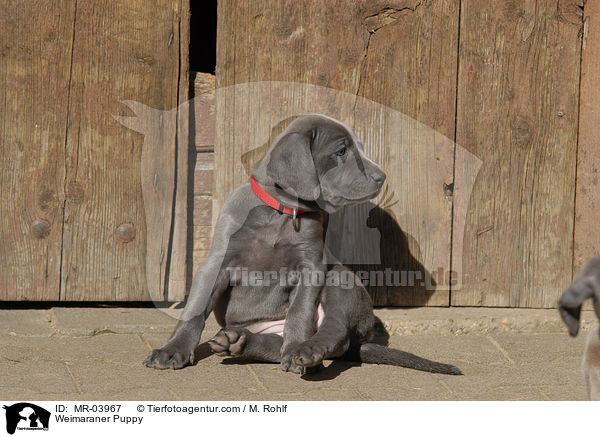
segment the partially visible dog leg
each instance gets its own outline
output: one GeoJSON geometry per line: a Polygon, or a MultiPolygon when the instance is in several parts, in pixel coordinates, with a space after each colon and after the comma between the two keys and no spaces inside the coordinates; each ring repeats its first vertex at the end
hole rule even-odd
{"type": "Polygon", "coordinates": [[[177,325],[169,341],[159,349],[154,349],[143,362],[146,366],[158,369],[180,369],[194,362],[194,351],[199,342],[200,337],[205,323],[203,316],[197,316],[189,320],[180,320],[177,325]]]}
{"type": "Polygon", "coordinates": [[[596,326],[588,335],[587,339],[582,368],[585,381],[590,399],[596,401],[600,401],[600,326],[596,326]]]}
{"type": "MultiPolygon", "coordinates": [[[[310,367],[319,365],[325,359],[341,357],[348,349],[350,345],[350,330],[352,326],[356,332],[361,330],[356,327],[360,320],[370,327],[372,316],[369,298],[365,290],[363,295],[363,290],[359,287],[353,287],[349,289],[345,289],[340,286],[325,286],[322,291],[320,300],[324,313],[323,321],[314,335],[298,345],[291,351],[293,363],[297,365],[310,367]]],[[[331,270],[343,273],[346,269],[341,266],[336,266],[331,270]]]]}
{"type": "MultiPolygon", "coordinates": [[[[282,370],[297,373],[298,367],[293,361],[293,356],[299,345],[311,338],[315,333],[315,317],[322,287],[321,285],[304,284],[299,283],[292,292],[290,298],[290,305],[286,315],[284,330],[284,338],[281,349],[281,366],[282,370]]],[[[310,272],[322,271],[325,275],[326,268],[321,259],[313,263],[307,261],[301,266],[299,266],[299,270],[306,269],[310,272]]]]}
{"type": "MultiPolygon", "coordinates": [[[[600,257],[592,258],[560,297],[558,307],[560,314],[568,328],[570,335],[574,336],[578,334],[580,326],[580,318],[582,306],[586,300],[592,298],[596,315],[600,318],[600,257]]],[[[600,400],[600,329],[597,325],[588,336],[582,366],[583,374],[590,399],[595,400],[600,400]]]]}
{"type": "Polygon", "coordinates": [[[579,330],[581,309],[584,302],[588,299],[593,298],[594,308],[597,315],[600,319],[600,257],[596,257],[589,261],[588,263],[568,288],[564,291],[559,300],[558,305],[558,309],[561,316],[568,328],[571,336],[576,336],[579,330]]]}
{"type": "Polygon", "coordinates": [[[178,369],[194,363],[194,351],[198,344],[207,319],[221,293],[227,289],[230,279],[230,275],[226,268],[228,250],[231,238],[244,224],[249,212],[256,201],[250,194],[250,188],[248,183],[237,188],[224,204],[215,227],[211,249],[207,257],[203,260],[194,276],[188,300],[180,320],[170,338],[165,345],[152,351],[144,361],[145,366],[160,369],[178,369]]]}
{"type": "MultiPolygon", "coordinates": [[[[205,321],[213,307],[215,299],[227,286],[228,276],[226,270],[220,270],[213,269],[217,278],[213,280],[214,286],[202,306],[194,305],[193,297],[188,301],[181,320],[177,324],[173,333],[165,345],[152,351],[144,361],[145,366],[160,369],[179,369],[194,363],[194,351],[198,344],[205,325],[205,321]],[[184,318],[186,311],[194,316],[184,318]]],[[[193,281],[197,284],[205,278],[202,265],[193,281]]],[[[204,269],[208,270],[211,266],[210,260],[205,260],[204,269]]],[[[194,286],[191,291],[194,292],[194,286]]]]}
{"type": "Polygon", "coordinates": [[[323,359],[334,358],[342,356],[348,349],[350,343],[347,330],[347,326],[336,313],[325,316],[323,323],[315,335],[295,348],[292,353],[293,361],[296,365],[310,367],[317,366],[322,363],[323,359]]]}

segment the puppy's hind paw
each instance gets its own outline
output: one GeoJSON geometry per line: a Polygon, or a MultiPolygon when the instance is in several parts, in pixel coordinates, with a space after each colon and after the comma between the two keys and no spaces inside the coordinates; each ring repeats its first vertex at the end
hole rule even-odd
{"type": "Polygon", "coordinates": [[[227,328],[220,331],[208,342],[212,350],[216,355],[223,356],[229,356],[233,357],[241,355],[246,344],[247,330],[243,328],[227,328]]]}

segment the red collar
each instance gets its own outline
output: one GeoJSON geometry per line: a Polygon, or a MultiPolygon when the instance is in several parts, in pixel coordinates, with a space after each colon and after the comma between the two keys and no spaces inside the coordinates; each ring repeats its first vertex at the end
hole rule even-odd
{"type": "Polygon", "coordinates": [[[295,208],[291,208],[283,205],[276,199],[267,193],[259,184],[255,179],[254,176],[251,176],[250,181],[251,186],[252,190],[257,196],[261,200],[266,204],[276,210],[282,213],[294,216],[295,215],[299,215],[307,211],[295,208]]]}

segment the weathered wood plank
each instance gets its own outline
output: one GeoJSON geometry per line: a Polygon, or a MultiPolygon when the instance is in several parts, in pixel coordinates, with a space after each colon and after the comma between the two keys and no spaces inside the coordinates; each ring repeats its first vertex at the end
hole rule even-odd
{"type": "Polygon", "coordinates": [[[189,228],[192,251],[192,267],[189,272],[189,280],[191,280],[200,263],[206,256],[210,248],[212,233],[212,198],[214,182],[214,158],[215,128],[215,75],[195,72],[190,75],[193,85],[193,102],[190,121],[190,141],[197,152],[195,156],[193,176],[193,216],[189,228]]]}
{"type": "Polygon", "coordinates": [[[600,13],[600,4],[596,1],[590,1],[585,4],[585,21],[581,73],[579,132],[579,139],[578,143],[575,224],[574,243],[574,262],[573,271],[576,275],[591,257],[600,254],[600,233],[597,228],[600,221],[600,105],[600,89],[597,85],[600,81],[600,13]]]}
{"type": "MultiPolygon", "coordinates": [[[[343,252],[347,244],[352,250],[348,263],[371,269],[393,268],[419,270],[422,264],[426,270],[448,272],[450,265],[451,202],[443,186],[452,184],[454,116],[458,22],[458,1],[368,1],[352,2],[340,0],[333,2],[302,2],[280,1],[254,2],[219,1],[219,22],[217,68],[217,114],[215,212],[233,188],[247,178],[254,163],[263,155],[271,139],[284,128],[293,116],[306,112],[322,112],[349,123],[364,141],[367,154],[382,164],[389,178],[388,198],[383,208],[374,208],[383,198],[363,207],[346,211],[339,216],[340,229],[347,229],[355,240],[348,245],[348,235],[337,235],[333,244],[343,252]],[[361,258],[365,251],[375,253],[377,260],[361,258]]],[[[449,303],[447,288],[440,281],[436,290],[400,287],[370,289],[376,304],[414,305],[418,304],[445,305],[449,303]]]]}
{"type": "Polygon", "coordinates": [[[193,239],[192,243],[193,251],[192,255],[193,259],[193,268],[190,274],[196,271],[199,264],[204,258],[210,248],[212,237],[212,199],[214,172],[214,153],[207,152],[197,153],[197,155],[194,172],[194,188],[192,229],[190,229],[193,239]]]}
{"type": "Polygon", "coordinates": [[[466,0],[461,2],[461,15],[457,123],[457,144],[484,160],[470,199],[462,252],[453,251],[453,265],[462,265],[462,289],[452,292],[452,305],[532,307],[554,307],[560,294],[570,281],[572,268],[575,161],[577,134],[579,70],[582,22],[580,1],[514,1],[482,2],[466,0]]]}
{"type": "Polygon", "coordinates": [[[180,0],[172,2],[175,6],[179,21],[178,25],[179,35],[179,59],[177,108],[177,135],[176,176],[174,214],[173,218],[174,222],[171,243],[171,253],[169,261],[168,301],[183,301],[188,287],[187,280],[189,254],[191,250],[188,243],[188,187],[191,183],[188,165],[188,160],[190,151],[189,130],[190,107],[189,102],[189,73],[190,11],[189,0],[180,0]]]}
{"type": "MultiPolygon", "coordinates": [[[[145,220],[145,235],[152,236],[146,239],[145,263],[146,269],[146,282],[149,294],[154,301],[162,301],[164,297],[164,287],[172,230],[174,189],[175,179],[175,138],[177,130],[177,109],[165,111],[152,108],[137,102],[129,101],[124,101],[136,117],[113,116],[122,124],[133,131],[143,134],[143,142],[140,163],[140,177],[145,220]]],[[[135,231],[133,223],[125,224],[121,231],[130,229],[130,233],[135,231]]],[[[128,239],[124,239],[119,231],[116,236],[124,243],[129,243],[128,239]]]]}
{"type": "MultiPolygon", "coordinates": [[[[125,129],[111,115],[130,115],[120,102],[127,100],[140,101],[149,107],[164,110],[177,107],[180,82],[180,20],[182,13],[177,2],[163,0],[158,3],[79,0],[77,4],[66,149],[66,197],[64,227],[61,300],[129,300],[164,299],[164,283],[160,284],[150,296],[147,285],[147,276],[164,282],[166,256],[156,264],[146,265],[147,239],[156,239],[158,247],[151,249],[153,253],[166,255],[165,235],[147,235],[140,177],[144,136],[125,129]],[[120,227],[129,223],[129,228],[120,227]]],[[[175,156],[169,151],[174,150],[176,129],[170,138],[165,138],[163,166],[174,166],[175,156]]]]}
{"type": "Polygon", "coordinates": [[[206,196],[211,197],[213,190],[214,168],[214,152],[200,152],[202,153],[197,153],[194,171],[194,196],[206,196]]]}
{"type": "Polygon", "coordinates": [[[449,305],[448,283],[444,283],[450,271],[450,259],[452,198],[443,188],[453,184],[453,144],[455,120],[459,0],[446,0],[430,2],[414,1],[392,6],[379,4],[372,7],[365,22],[370,32],[365,55],[358,94],[401,112],[409,118],[403,124],[386,122],[380,132],[369,132],[377,114],[358,110],[355,115],[357,129],[370,133],[369,138],[381,140],[365,142],[370,153],[379,162],[384,163],[390,189],[390,203],[398,202],[391,207],[372,215],[382,236],[382,269],[405,270],[432,273],[437,284],[434,291],[422,286],[408,287],[390,287],[387,291],[387,305],[449,305]]]}
{"type": "Polygon", "coordinates": [[[75,9],[73,2],[48,0],[32,3],[11,0],[3,3],[0,13],[0,259],[0,300],[47,300],[54,301],[59,300],[61,245],[64,193],[65,134],[75,9]]]}
{"type": "Polygon", "coordinates": [[[216,133],[215,128],[216,124],[215,91],[215,76],[211,74],[197,72],[192,74],[193,86],[193,116],[190,121],[192,124],[190,131],[193,136],[190,140],[195,146],[196,151],[214,151],[216,133]]]}

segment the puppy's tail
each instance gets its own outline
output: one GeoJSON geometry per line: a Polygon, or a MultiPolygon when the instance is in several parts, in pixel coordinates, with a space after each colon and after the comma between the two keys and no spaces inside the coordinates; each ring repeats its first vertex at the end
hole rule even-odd
{"type": "Polygon", "coordinates": [[[423,371],[434,373],[457,375],[464,374],[461,370],[453,365],[436,362],[417,356],[413,354],[374,343],[366,343],[361,345],[359,349],[355,349],[348,357],[364,363],[385,364],[410,368],[423,371]]]}

